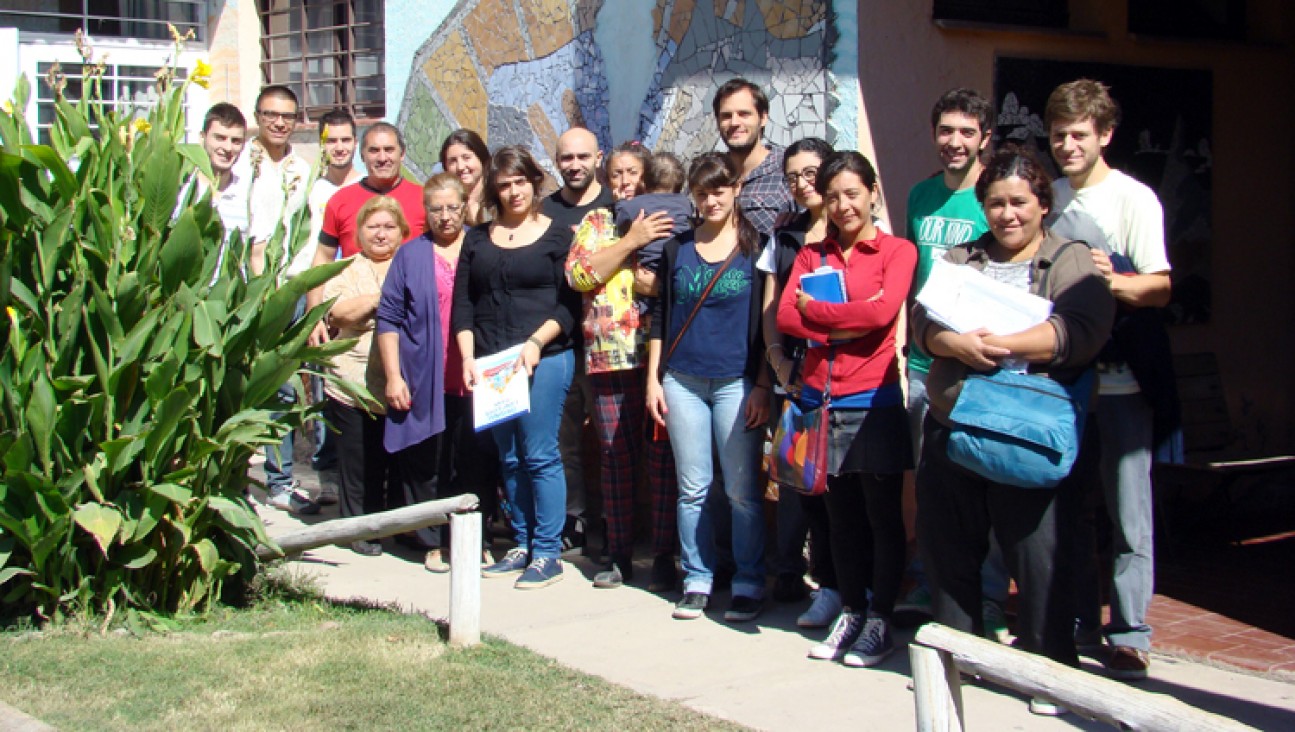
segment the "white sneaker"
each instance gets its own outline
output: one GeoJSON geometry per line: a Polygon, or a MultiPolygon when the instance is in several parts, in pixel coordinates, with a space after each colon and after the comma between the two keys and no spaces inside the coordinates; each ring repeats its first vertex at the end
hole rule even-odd
{"type": "Polygon", "coordinates": [[[864,615],[846,610],[840,614],[825,640],[811,648],[808,655],[811,659],[828,660],[840,660],[858,637],[864,625],[864,615]]]}
{"type": "Polygon", "coordinates": [[[1035,696],[1029,701],[1029,711],[1035,715],[1044,716],[1064,716],[1070,712],[1067,708],[1057,703],[1044,698],[1035,696]]]}
{"type": "Polygon", "coordinates": [[[995,600],[986,599],[982,600],[982,618],[985,637],[1003,645],[1012,645],[1016,639],[1009,630],[1006,614],[1001,604],[995,600]]]}
{"type": "Polygon", "coordinates": [[[810,607],[797,618],[797,626],[804,628],[816,628],[827,627],[841,612],[843,607],[839,592],[829,588],[821,588],[813,593],[814,598],[810,607]]]}

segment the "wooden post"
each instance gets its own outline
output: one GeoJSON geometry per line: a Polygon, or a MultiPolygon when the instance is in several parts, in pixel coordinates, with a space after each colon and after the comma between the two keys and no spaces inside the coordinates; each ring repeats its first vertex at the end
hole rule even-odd
{"type": "Polygon", "coordinates": [[[963,705],[961,691],[961,675],[951,654],[946,651],[914,643],[909,648],[913,679],[917,728],[918,732],[964,732],[963,705]]]}
{"type": "MultiPolygon", "coordinates": [[[[381,512],[326,521],[278,536],[272,537],[277,547],[257,546],[256,554],[264,561],[332,544],[348,544],[356,541],[376,539],[430,526],[442,525],[449,522],[449,515],[474,510],[478,504],[478,498],[470,493],[458,496],[421,503],[381,512]]],[[[480,539],[478,533],[478,553],[480,539]]]]}
{"type": "MultiPolygon", "coordinates": [[[[1039,696],[1059,704],[1084,717],[1103,722],[1119,728],[1141,730],[1148,732],[1226,732],[1254,729],[1237,721],[1198,709],[1171,697],[1147,692],[1125,684],[1061,664],[1041,656],[1002,645],[934,623],[928,623],[917,632],[913,643],[947,653],[950,658],[939,664],[948,669],[950,659],[956,669],[1031,696],[1039,696]]],[[[916,693],[919,682],[932,687],[939,672],[927,672],[927,679],[918,682],[918,654],[913,654],[916,693]]]]}
{"type": "Polygon", "coordinates": [[[450,517],[451,536],[450,565],[449,641],[452,646],[465,647],[480,644],[482,533],[482,515],[477,512],[463,514],[455,514],[450,517]]]}

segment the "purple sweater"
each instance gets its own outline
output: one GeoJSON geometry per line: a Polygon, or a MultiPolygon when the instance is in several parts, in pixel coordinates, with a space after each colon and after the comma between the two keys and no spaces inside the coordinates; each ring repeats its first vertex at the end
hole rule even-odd
{"type": "Polygon", "coordinates": [[[376,314],[376,334],[395,332],[399,334],[400,369],[411,395],[412,407],[409,411],[387,410],[383,445],[390,454],[426,440],[444,430],[444,338],[438,304],[435,245],[425,234],[399,247],[388,272],[376,314]]]}

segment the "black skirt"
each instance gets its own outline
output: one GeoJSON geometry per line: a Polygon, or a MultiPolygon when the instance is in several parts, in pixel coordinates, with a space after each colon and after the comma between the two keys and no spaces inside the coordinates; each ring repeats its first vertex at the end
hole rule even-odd
{"type": "Polygon", "coordinates": [[[829,447],[828,463],[830,475],[857,473],[891,474],[900,473],[913,467],[913,452],[906,412],[902,404],[869,409],[829,409],[832,437],[829,447]]]}

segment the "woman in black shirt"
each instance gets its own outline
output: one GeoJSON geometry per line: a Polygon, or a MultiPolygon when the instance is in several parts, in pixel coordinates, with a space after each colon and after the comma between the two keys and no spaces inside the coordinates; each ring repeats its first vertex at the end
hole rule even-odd
{"type": "Polygon", "coordinates": [[[518,589],[542,588],[562,578],[561,535],[565,517],[566,484],[557,441],[562,408],[573,374],[572,334],[580,306],[580,296],[566,285],[564,266],[573,233],[541,214],[538,192],[544,176],[524,146],[500,148],[491,159],[484,196],[495,217],[489,225],[471,229],[465,239],[456,276],[451,326],[463,356],[464,380],[470,390],[483,383],[475,357],[494,354],[522,344],[519,363],[530,376],[530,412],[493,426],[492,433],[499,451],[516,544],[499,562],[483,570],[487,577],[522,573],[515,585],[518,589]]]}

